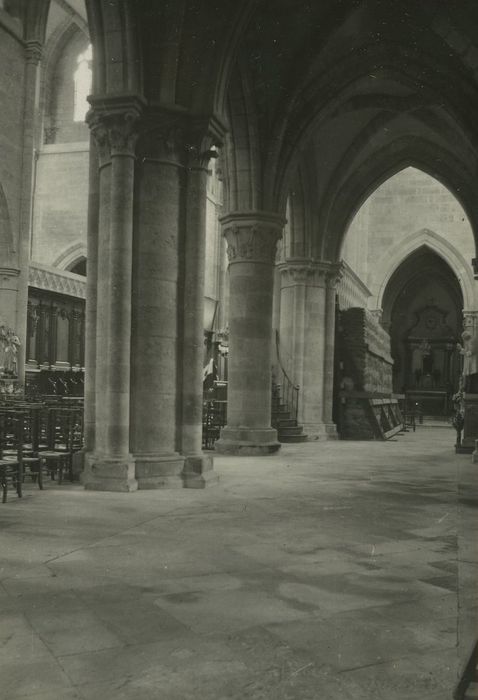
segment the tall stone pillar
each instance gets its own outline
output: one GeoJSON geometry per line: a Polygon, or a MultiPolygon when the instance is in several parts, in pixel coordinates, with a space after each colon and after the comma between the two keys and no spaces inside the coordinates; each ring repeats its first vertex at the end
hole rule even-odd
{"type": "Polygon", "coordinates": [[[189,119],[165,111],[151,113],[139,146],[139,155],[134,253],[131,438],[139,489],[183,487],[201,488],[216,479],[212,469],[212,458],[202,453],[202,401],[204,294],[207,165],[211,153],[207,145],[208,125],[196,125],[189,119]]]}
{"type": "Polygon", "coordinates": [[[87,243],[87,282],[85,320],[85,382],[84,397],[85,401],[84,418],[84,453],[93,453],[95,448],[96,402],[96,362],[97,312],[98,260],[98,238],[100,198],[99,183],[99,167],[98,154],[94,137],[90,137],[89,166],[89,185],[87,243]]]}
{"type": "MultiPolygon", "coordinates": [[[[15,321],[12,325],[18,334],[21,344],[21,350],[18,354],[18,376],[23,384],[25,376],[25,359],[27,336],[28,283],[32,227],[33,184],[34,178],[36,136],[38,125],[39,68],[42,57],[42,45],[36,41],[27,41],[25,47],[25,67],[24,90],[22,167],[22,177],[20,211],[20,229],[18,241],[18,245],[13,252],[13,258],[17,260],[17,265],[12,265],[12,274],[7,285],[10,291],[16,290],[15,299],[16,316],[15,321]]],[[[4,298],[2,293],[2,310],[4,307],[4,298]]],[[[13,303],[14,296],[9,299],[13,303]]]]}
{"type": "Polygon", "coordinates": [[[184,295],[182,333],[182,408],[181,431],[181,452],[185,458],[183,477],[185,486],[200,488],[213,481],[217,481],[217,475],[212,471],[213,462],[212,457],[203,453],[202,446],[203,380],[204,334],[204,298],[206,259],[206,220],[208,164],[211,157],[217,157],[217,153],[210,147],[220,142],[221,134],[214,128],[215,124],[211,122],[209,132],[199,126],[200,130],[192,133],[192,143],[188,149],[186,201],[186,219],[184,265],[184,295]]]}
{"type": "Polygon", "coordinates": [[[331,265],[329,270],[326,275],[325,323],[324,356],[324,373],[323,412],[322,418],[323,424],[323,437],[327,439],[337,439],[337,428],[333,421],[334,381],[335,353],[335,333],[336,311],[336,292],[337,284],[341,276],[341,269],[340,265],[331,265]]]}
{"type": "Polygon", "coordinates": [[[311,259],[294,258],[288,260],[279,266],[281,277],[280,329],[279,336],[281,361],[290,378],[299,388],[299,401],[298,420],[311,440],[317,439],[324,434],[322,416],[323,408],[324,364],[325,318],[325,287],[326,271],[323,265],[311,259]]]}
{"type": "Polygon", "coordinates": [[[96,383],[96,403],[97,407],[95,449],[88,462],[83,479],[85,488],[96,490],[129,491],[138,488],[134,473],[134,461],[130,452],[130,385],[133,207],[135,148],[142,105],[136,98],[94,98],[89,122],[101,153],[101,160],[105,172],[100,174],[100,195],[98,269],[103,281],[98,286],[97,329],[102,328],[102,335],[97,336],[96,352],[98,372],[103,379],[96,383]],[[111,161],[107,165],[107,152],[111,161]]]}
{"type": "Polygon", "coordinates": [[[280,216],[266,212],[231,213],[221,220],[228,246],[230,294],[229,301],[229,324],[228,409],[227,424],[215,446],[216,450],[223,453],[250,455],[268,454],[277,451],[281,445],[277,439],[277,431],[271,427],[272,312],[274,270],[277,242],[281,236],[284,222],[280,216]]]}
{"type": "Polygon", "coordinates": [[[283,365],[293,383],[299,386],[299,404],[298,419],[310,439],[328,439],[337,435],[332,420],[334,350],[335,316],[335,294],[332,288],[332,266],[328,263],[309,259],[293,258],[280,265],[281,281],[280,326],[280,352],[283,365]]]}

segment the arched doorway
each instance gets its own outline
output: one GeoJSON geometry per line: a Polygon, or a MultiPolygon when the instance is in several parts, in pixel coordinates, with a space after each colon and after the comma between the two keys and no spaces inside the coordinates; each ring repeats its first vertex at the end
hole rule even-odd
{"type": "Polygon", "coordinates": [[[391,353],[394,360],[393,375],[393,388],[396,393],[405,393],[410,401],[418,403],[424,415],[443,417],[451,412],[450,396],[457,390],[460,370],[460,357],[455,345],[461,340],[463,296],[459,281],[449,265],[438,255],[426,246],[422,246],[404,260],[393,273],[385,289],[383,297],[383,323],[389,331],[391,340],[391,353]]]}

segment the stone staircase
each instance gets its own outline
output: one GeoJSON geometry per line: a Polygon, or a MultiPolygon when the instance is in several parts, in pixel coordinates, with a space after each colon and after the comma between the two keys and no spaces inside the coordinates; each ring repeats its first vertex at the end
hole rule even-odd
{"type": "Polygon", "coordinates": [[[291,411],[287,404],[283,402],[280,389],[280,385],[273,385],[272,400],[271,423],[273,427],[277,429],[279,442],[284,443],[299,443],[308,441],[308,437],[304,432],[303,426],[298,424],[297,420],[291,416],[291,411]]]}

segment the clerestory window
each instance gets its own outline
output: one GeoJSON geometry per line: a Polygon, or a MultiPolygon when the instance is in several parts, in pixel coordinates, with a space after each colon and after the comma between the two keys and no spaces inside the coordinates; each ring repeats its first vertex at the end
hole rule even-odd
{"type": "Polygon", "coordinates": [[[85,120],[86,114],[89,108],[89,104],[86,97],[91,93],[92,81],[92,72],[91,68],[92,54],[92,47],[91,43],[86,50],[78,56],[77,62],[78,66],[74,74],[74,122],[81,122],[85,120]]]}

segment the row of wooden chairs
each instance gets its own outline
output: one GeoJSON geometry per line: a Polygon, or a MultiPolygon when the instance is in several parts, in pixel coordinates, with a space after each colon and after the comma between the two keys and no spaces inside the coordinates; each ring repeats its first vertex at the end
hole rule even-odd
{"type": "Polygon", "coordinates": [[[2,491],[2,503],[6,502],[10,486],[21,498],[23,491],[23,485],[27,476],[43,490],[45,476],[62,483],[66,472],[71,482],[73,478],[73,454],[83,447],[83,410],[80,404],[66,406],[60,403],[30,403],[26,401],[13,400],[0,403],[0,487],[2,491]]]}

